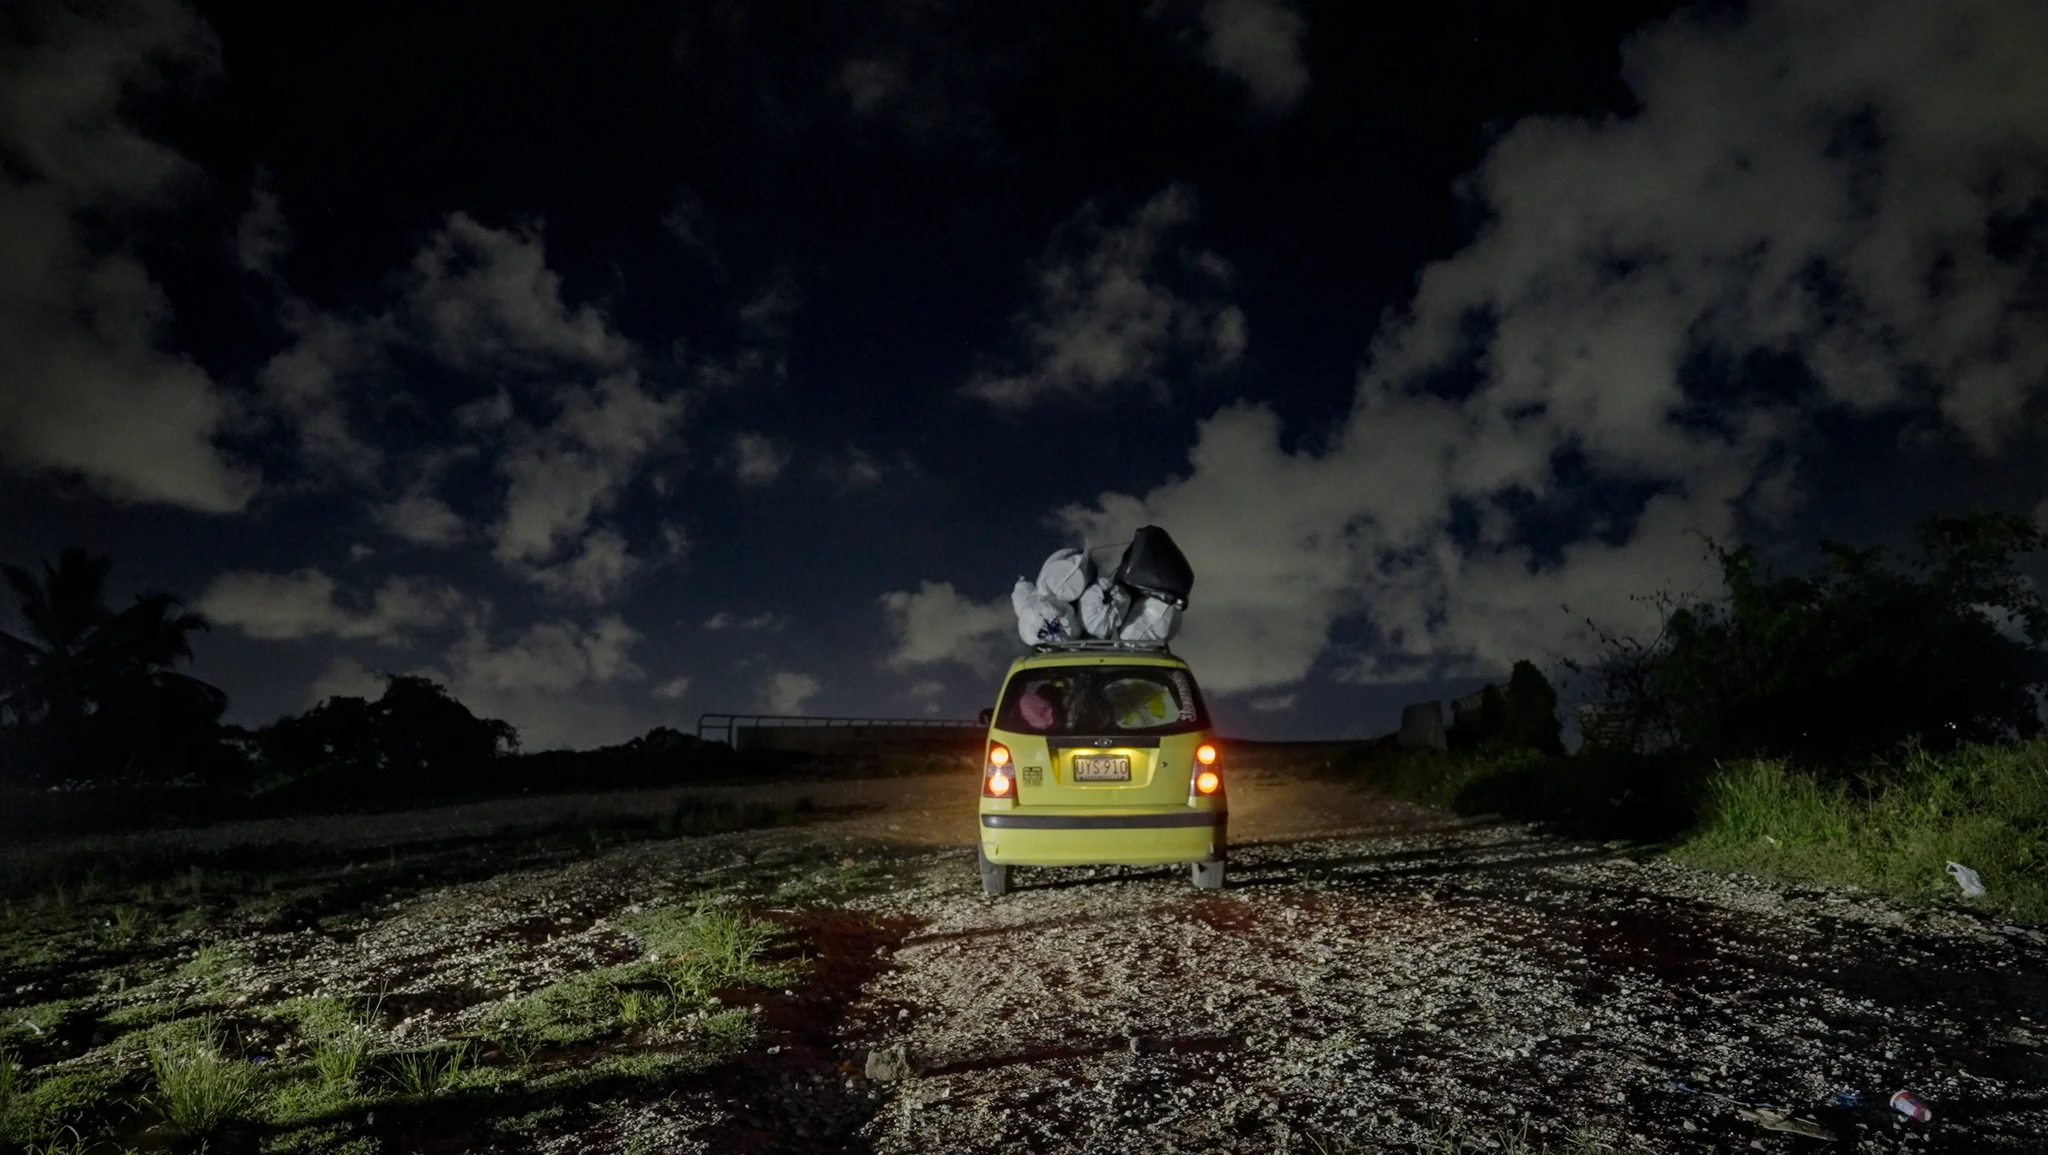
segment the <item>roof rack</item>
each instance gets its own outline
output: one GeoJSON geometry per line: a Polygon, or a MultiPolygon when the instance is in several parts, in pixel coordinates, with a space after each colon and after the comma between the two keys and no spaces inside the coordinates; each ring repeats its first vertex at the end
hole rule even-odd
{"type": "Polygon", "coordinates": [[[1134,652],[1171,654],[1166,642],[1158,642],[1092,638],[1069,641],[1047,642],[1032,644],[1032,651],[1037,654],[1076,652],[1134,652]]]}

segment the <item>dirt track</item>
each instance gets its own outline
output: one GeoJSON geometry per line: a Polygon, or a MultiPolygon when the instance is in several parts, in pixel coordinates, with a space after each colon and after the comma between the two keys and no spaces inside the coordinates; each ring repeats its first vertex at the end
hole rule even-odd
{"type": "MultiPolygon", "coordinates": [[[[1554,1151],[1818,1151],[1823,1140],[1774,1129],[1753,1104],[1790,1109],[1846,1150],[2040,1152],[2048,1137],[2048,952],[2039,933],[2004,929],[1962,912],[1911,912],[1874,900],[1701,874],[1609,846],[1563,842],[1511,824],[1462,821],[1328,782],[1240,767],[1233,780],[1231,878],[1222,894],[1197,894],[1179,870],[1023,870],[1011,897],[985,900],[973,867],[973,786],[945,776],[806,786],[820,804],[876,808],[809,827],[629,845],[573,864],[396,895],[351,935],[251,929],[234,948],[260,965],[219,993],[223,1001],[384,986],[406,1044],[470,1033],[502,994],[621,956],[615,918],[636,906],[716,887],[745,896],[752,875],[777,862],[870,879],[850,897],[822,901],[752,900],[813,963],[804,986],[742,996],[760,1009],[763,1036],[754,1051],[661,1097],[624,1098],[577,1125],[484,1141],[445,1112],[381,1131],[385,1150],[710,1151],[1383,1151],[1511,1149],[1511,1135],[1554,1151]],[[901,1044],[922,1066],[912,1079],[870,1083],[863,1074],[870,1051],[901,1044]],[[1933,1106],[1932,1124],[1899,1123],[1883,1099],[1908,1087],[1933,1106]]],[[[384,816],[320,837],[378,847],[454,826],[525,821],[526,799],[494,811],[384,816]]],[[[580,812],[623,813],[668,805],[661,793],[574,800],[580,812]]],[[[258,837],[222,829],[199,837],[215,844],[258,837]]]]}

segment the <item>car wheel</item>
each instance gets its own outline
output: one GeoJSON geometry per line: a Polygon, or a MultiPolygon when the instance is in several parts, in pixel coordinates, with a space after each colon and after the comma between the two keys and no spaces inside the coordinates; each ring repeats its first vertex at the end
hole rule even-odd
{"type": "Polygon", "coordinates": [[[1223,886],[1225,870],[1225,862],[1220,858],[1196,861],[1191,864],[1191,874],[1194,887],[1203,890],[1220,890],[1223,886]]]}
{"type": "Polygon", "coordinates": [[[982,882],[985,894],[990,897],[999,897],[1005,895],[1009,887],[1010,869],[1008,865],[994,863],[987,858],[985,852],[978,847],[977,851],[982,882]]]}

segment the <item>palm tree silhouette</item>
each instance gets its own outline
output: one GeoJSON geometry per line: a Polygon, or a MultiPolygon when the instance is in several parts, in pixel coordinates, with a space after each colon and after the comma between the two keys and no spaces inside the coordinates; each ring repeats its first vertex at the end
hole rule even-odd
{"type": "Polygon", "coordinates": [[[140,594],[132,606],[115,613],[106,606],[105,586],[110,559],[69,547],[53,567],[45,560],[41,579],[17,566],[0,567],[19,599],[28,637],[0,631],[0,776],[37,780],[175,775],[190,769],[212,743],[228,700],[222,690],[170,668],[192,658],[191,634],[210,628],[202,616],[182,610],[183,601],[167,593],[140,594]]]}

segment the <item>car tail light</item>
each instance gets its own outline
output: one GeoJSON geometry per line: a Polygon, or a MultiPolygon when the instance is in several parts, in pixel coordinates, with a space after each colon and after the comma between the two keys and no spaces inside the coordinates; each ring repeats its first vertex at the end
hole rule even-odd
{"type": "Polygon", "coordinates": [[[1202,743],[1195,752],[1195,761],[1190,786],[1190,798],[1218,795],[1222,788],[1220,757],[1217,747],[1210,743],[1202,743]]]}
{"type": "Polygon", "coordinates": [[[983,796],[995,798],[1008,798],[1013,796],[1014,778],[1010,768],[1011,756],[1010,751],[1000,743],[990,743],[984,773],[983,796]]]}

